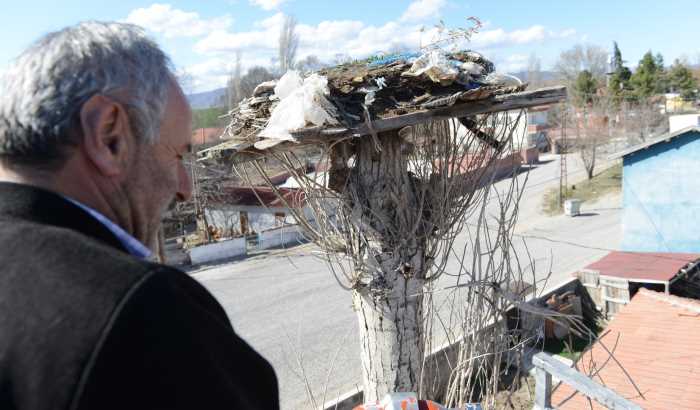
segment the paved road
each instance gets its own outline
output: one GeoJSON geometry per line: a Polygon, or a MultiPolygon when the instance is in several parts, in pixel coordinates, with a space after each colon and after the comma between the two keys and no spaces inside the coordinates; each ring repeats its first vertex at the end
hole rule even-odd
{"type": "MultiPolygon", "coordinates": [[[[239,261],[203,268],[193,273],[223,304],[237,332],[266,357],[274,366],[280,382],[282,409],[310,409],[305,380],[319,403],[328,400],[353,388],[361,380],[357,323],[351,308],[351,295],[338,286],[323,261],[313,256],[314,245],[304,245],[285,251],[276,251],[239,261]]],[[[527,174],[518,175],[520,181],[527,180],[516,231],[519,239],[525,239],[538,278],[544,277],[551,270],[550,284],[561,282],[573,271],[595,261],[607,252],[603,248],[614,249],[619,246],[621,236],[620,227],[619,196],[609,196],[594,204],[583,204],[584,217],[545,217],[539,212],[543,193],[549,188],[558,186],[559,164],[557,157],[549,157],[527,174]]],[[[569,157],[569,182],[584,178],[580,164],[575,157],[569,157]]],[[[458,237],[456,245],[458,249],[468,240],[468,231],[458,237]]],[[[503,190],[510,182],[506,179],[497,185],[503,190]]],[[[521,244],[516,248],[524,256],[525,247],[521,244]]],[[[452,259],[448,269],[458,269],[452,259]]],[[[449,286],[449,278],[440,283],[449,286]]]]}

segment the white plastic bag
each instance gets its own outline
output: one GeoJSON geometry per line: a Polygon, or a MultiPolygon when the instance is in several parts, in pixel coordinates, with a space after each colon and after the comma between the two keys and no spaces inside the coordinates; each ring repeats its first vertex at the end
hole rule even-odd
{"type": "Polygon", "coordinates": [[[434,50],[419,57],[413,64],[410,69],[403,73],[401,75],[414,77],[426,74],[432,81],[440,83],[448,83],[456,80],[459,74],[459,70],[451,64],[442,52],[434,50]]]}
{"type": "Polygon", "coordinates": [[[468,74],[473,77],[476,77],[482,75],[484,70],[484,67],[476,63],[471,61],[467,61],[467,62],[462,63],[460,68],[463,72],[468,74]]]}
{"type": "Polygon", "coordinates": [[[494,72],[489,74],[484,78],[483,82],[490,85],[505,86],[518,86],[523,84],[521,80],[514,76],[507,74],[494,72]]]}
{"type": "Polygon", "coordinates": [[[327,78],[314,73],[303,81],[297,71],[288,71],[279,81],[275,87],[275,96],[281,100],[273,110],[265,129],[260,133],[261,137],[278,140],[295,140],[290,132],[305,127],[308,123],[318,126],[326,124],[334,124],[338,123],[331,113],[335,112],[333,105],[324,97],[329,94],[327,78]]]}
{"type": "Polygon", "coordinates": [[[295,70],[290,70],[280,78],[274,88],[274,93],[278,98],[283,99],[290,95],[297,89],[303,85],[303,81],[299,73],[295,70]]]}

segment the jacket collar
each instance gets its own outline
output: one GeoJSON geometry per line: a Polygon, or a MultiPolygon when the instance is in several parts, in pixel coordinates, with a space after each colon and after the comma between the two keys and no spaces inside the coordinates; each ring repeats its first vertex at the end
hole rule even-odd
{"type": "Polygon", "coordinates": [[[106,227],[87,212],[56,193],[40,188],[28,185],[8,182],[0,182],[0,227],[3,221],[12,220],[23,220],[40,224],[64,228],[79,232],[124,252],[128,252],[117,237],[106,227]]]}

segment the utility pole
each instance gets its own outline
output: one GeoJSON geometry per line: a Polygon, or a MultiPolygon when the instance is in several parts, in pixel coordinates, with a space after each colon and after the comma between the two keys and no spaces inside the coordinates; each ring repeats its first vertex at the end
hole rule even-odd
{"type": "Polygon", "coordinates": [[[562,109],[563,114],[560,126],[560,144],[561,148],[560,155],[560,173],[559,196],[559,208],[563,207],[566,194],[566,190],[568,185],[568,174],[567,165],[566,148],[567,144],[566,137],[566,121],[568,110],[565,102],[562,103],[563,111],[562,109]]]}

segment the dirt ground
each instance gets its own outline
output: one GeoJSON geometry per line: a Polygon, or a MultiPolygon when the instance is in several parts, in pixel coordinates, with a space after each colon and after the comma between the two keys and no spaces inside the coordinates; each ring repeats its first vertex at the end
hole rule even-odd
{"type": "Polygon", "coordinates": [[[535,382],[534,377],[529,376],[520,379],[520,386],[514,392],[506,391],[502,391],[497,394],[496,399],[496,410],[530,410],[533,406],[535,390],[535,382]]]}

